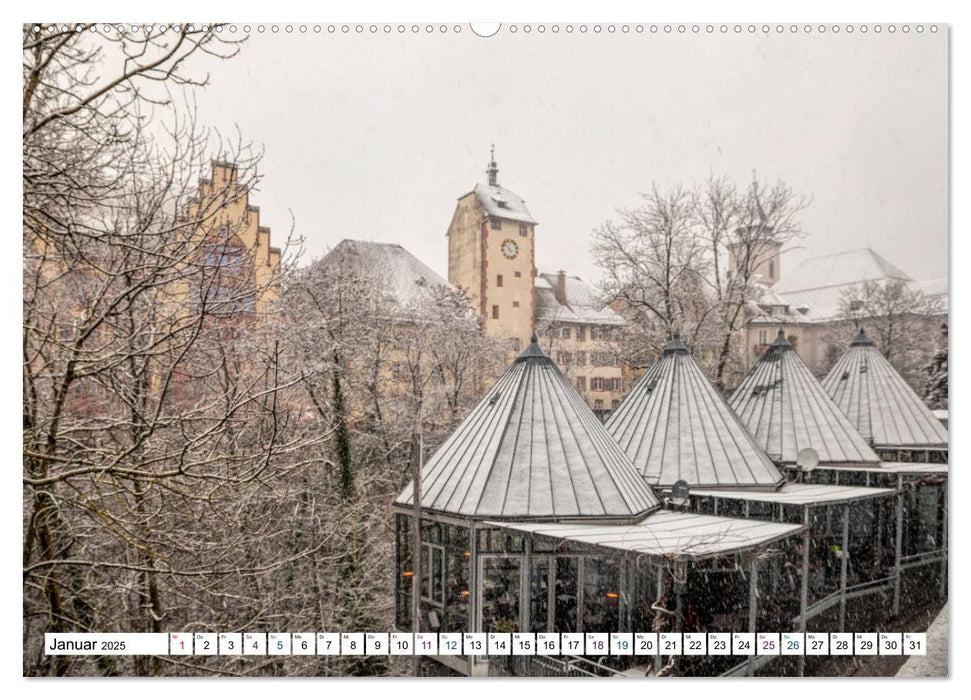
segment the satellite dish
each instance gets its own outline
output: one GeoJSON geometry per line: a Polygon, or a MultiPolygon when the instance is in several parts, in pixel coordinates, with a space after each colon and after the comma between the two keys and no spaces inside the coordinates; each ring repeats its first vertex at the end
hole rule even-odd
{"type": "Polygon", "coordinates": [[[812,472],[819,465],[819,455],[812,447],[806,447],[799,451],[796,458],[796,466],[802,471],[806,473],[812,472]]]}
{"type": "Polygon", "coordinates": [[[669,502],[673,505],[679,507],[683,505],[688,501],[689,493],[689,486],[687,482],[683,480],[677,480],[672,488],[669,502]]]}

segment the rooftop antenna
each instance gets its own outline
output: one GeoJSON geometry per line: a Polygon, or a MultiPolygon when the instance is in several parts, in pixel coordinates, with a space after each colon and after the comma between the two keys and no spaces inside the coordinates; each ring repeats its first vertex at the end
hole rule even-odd
{"type": "Polygon", "coordinates": [[[796,459],[796,465],[800,473],[799,481],[802,482],[803,475],[813,472],[819,464],[819,456],[817,451],[811,447],[805,447],[798,452],[796,459]]]}

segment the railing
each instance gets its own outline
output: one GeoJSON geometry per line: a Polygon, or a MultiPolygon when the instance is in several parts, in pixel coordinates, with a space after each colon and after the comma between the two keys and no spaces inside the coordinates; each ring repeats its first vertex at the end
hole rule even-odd
{"type": "Polygon", "coordinates": [[[552,657],[541,655],[493,657],[489,662],[488,676],[556,677],[624,677],[623,673],[617,670],[583,657],[568,656],[552,657]]]}
{"type": "Polygon", "coordinates": [[[946,557],[946,550],[942,549],[906,556],[901,558],[901,570],[905,570],[911,568],[941,561],[946,557]]]}
{"type": "MultiPolygon", "coordinates": [[[[847,587],[844,595],[841,591],[837,591],[807,607],[806,616],[807,621],[831,608],[839,604],[840,600],[850,600],[860,597],[877,593],[892,588],[895,577],[888,577],[866,582],[847,587]]],[[[793,618],[793,625],[797,630],[802,620],[802,615],[793,618]]]]}

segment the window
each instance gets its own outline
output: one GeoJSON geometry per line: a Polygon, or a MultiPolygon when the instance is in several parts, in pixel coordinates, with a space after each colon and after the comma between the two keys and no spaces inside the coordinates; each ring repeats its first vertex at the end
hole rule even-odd
{"type": "Polygon", "coordinates": [[[499,306],[497,305],[493,305],[492,308],[492,318],[494,319],[498,319],[499,317],[499,306]]]}
{"type": "Polygon", "coordinates": [[[557,364],[563,365],[567,365],[571,363],[572,359],[572,353],[564,351],[558,351],[556,358],[557,364]]]}
{"type": "Polygon", "coordinates": [[[767,343],[767,331],[765,330],[760,330],[759,333],[759,344],[762,345],[766,345],[767,343]]]}
{"type": "Polygon", "coordinates": [[[496,286],[498,287],[502,287],[503,285],[503,277],[500,273],[500,275],[497,275],[497,279],[496,286]]]}
{"type": "Polygon", "coordinates": [[[520,236],[524,236],[524,237],[528,235],[528,226],[525,224],[520,224],[519,228],[519,232],[520,236]]]}
{"type": "Polygon", "coordinates": [[[619,405],[621,401],[614,399],[616,400],[612,400],[611,405],[612,409],[616,409],[619,405]]]}
{"type": "Polygon", "coordinates": [[[490,219],[491,227],[494,230],[501,230],[501,221],[497,219],[490,219]]]}
{"type": "Polygon", "coordinates": [[[597,398],[594,402],[594,410],[603,410],[603,400],[597,398]]]}
{"type": "Polygon", "coordinates": [[[513,300],[512,305],[515,308],[519,308],[520,306],[520,305],[519,301],[514,301],[513,300]]]}
{"type": "Polygon", "coordinates": [[[586,378],[587,377],[581,376],[576,378],[575,383],[577,390],[581,392],[585,392],[587,387],[586,378]]]}
{"type": "Polygon", "coordinates": [[[588,360],[588,355],[586,351],[581,351],[576,354],[577,360],[577,365],[586,365],[588,360]]]}
{"type": "Polygon", "coordinates": [[[604,391],[604,378],[600,377],[592,377],[591,380],[591,389],[594,391],[604,391]]]}
{"type": "Polygon", "coordinates": [[[520,278],[522,277],[522,273],[520,271],[516,271],[515,270],[514,275],[516,278],[520,278]]]}
{"type": "Polygon", "coordinates": [[[569,339],[571,336],[571,329],[568,327],[564,327],[559,330],[558,337],[565,339],[569,339]]]}
{"type": "Polygon", "coordinates": [[[221,315],[251,315],[255,310],[256,294],[253,265],[245,247],[239,239],[231,233],[228,227],[223,226],[212,239],[208,241],[201,258],[201,275],[198,288],[193,289],[193,302],[197,308],[205,304],[212,311],[221,315]]]}
{"type": "Polygon", "coordinates": [[[612,378],[607,378],[606,383],[606,390],[614,392],[619,392],[621,389],[621,379],[614,377],[612,378]]]}
{"type": "Polygon", "coordinates": [[[864,304],[862,300],[856,299],[850,301],[850,311],[858,311],[862,309],[864,304]]]}
{"type": "Polygon", "coordinates": [[[616,363],[613,354],[606,351],[595,351],[591,353],[591,363],[596,366],[611,366],[616,363]]]}
{"type": "Polygon", "coordinates": [[[590,340],[608,340],[610,337],[610,332],[608,328],[602,327],[590,327],[590,340]]]}
{"type": "Polygon", "coordinates": [[[420,594],[422,599],[438,606],[444,605],[444,547],[437,545],[423,543],[422,548],[420,594]]]}
{"type": "Polygon", "coordinates": [[[586,338],[586,328],[582,326],[577,328],[577,341],[584,341],[586,338]]]}
{"type": "Polygon", "coordinates": [[[775,260],[770,260],[768,264],[768,274],[769,278],[775,278],[775,260]]]}

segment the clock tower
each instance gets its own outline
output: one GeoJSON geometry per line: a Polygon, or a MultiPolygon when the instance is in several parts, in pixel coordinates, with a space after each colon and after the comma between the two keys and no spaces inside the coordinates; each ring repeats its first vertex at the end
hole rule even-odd
{"type": "Polygon", "coordinates": [[[484,331],[491,336],[514,338],[518,347],[525,347],[534,329],[535,311],[534,282],[535,278],[534,234],[537,223],[526,208],[524,199],[498,184],[498,170],[493,149],[486,172],[487,182],[476,184],[472,191],[460,197],[447,232],[449,255],[449,282],[466,291],[474,308],[483,319],[484,331]]]}

